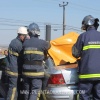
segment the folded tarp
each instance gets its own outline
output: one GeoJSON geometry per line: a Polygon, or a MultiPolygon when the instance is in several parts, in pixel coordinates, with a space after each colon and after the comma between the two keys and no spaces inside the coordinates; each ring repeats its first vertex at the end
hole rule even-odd
{"type": "Polygon", "coordinates": [[[67,63],[67,62],[72,63],[76,62],[76,57],[75,59],[72,55],[72,46],[76,43],[77,37],[78,39],[79,34],[75,32],[70,32],[66,34],[65,35],[58,38],[50,41],[51,47],[48,52],[49,52],[50,55],[54,61],[55,65],[61,65],[67,63]]]}

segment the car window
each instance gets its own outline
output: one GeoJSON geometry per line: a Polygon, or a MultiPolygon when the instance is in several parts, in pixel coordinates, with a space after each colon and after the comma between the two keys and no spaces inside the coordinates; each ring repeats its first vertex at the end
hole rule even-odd
{"type": "Polygon", "coordinates": [[[53,60],[49,57],[45,62],[46,68],[49,68],[54,67],[54,64],[53,60]]]}
{"type": "Polygon", "coordinates": [[[4,68],[5,65],[6,67],[6,63],[5,58],[1,58],[3,59],[0,59],[0,70],[3,70],[4,68]]]}

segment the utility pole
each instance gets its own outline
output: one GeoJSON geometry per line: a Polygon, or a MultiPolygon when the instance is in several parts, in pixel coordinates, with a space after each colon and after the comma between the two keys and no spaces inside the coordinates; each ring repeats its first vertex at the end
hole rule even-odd
{"type": "Polygon", "coordinates": [[[69,5],[68,4],[68,2],[65,3],[64,1],[62,5],[60,4],[59,3],[59,7],[63,7],[63,36],[65,33],[65,6],[69,5]]]}
{"type": "Polygon", "coordinates": [[[50,41],[51,39],[51,25],[46,25],[46,34],[45,39],[46,41],[50,41]]]}

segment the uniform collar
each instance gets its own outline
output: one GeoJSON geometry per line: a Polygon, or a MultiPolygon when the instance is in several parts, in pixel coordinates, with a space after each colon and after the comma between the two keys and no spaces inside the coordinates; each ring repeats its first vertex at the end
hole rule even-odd
{"type": "Polygon", "coordinates": [[[94,26],[91,26],[87,28],[87,32],[89,30],[96,30],[94,26]]]}
{"type": "Polygon", "coordinates": [[[38,38],[38,36],[31,35],[30,38],[38,38]]]}
{"type": "Polygon", "coordinates": [[[20,38],[17,36],[16,39],[17,39],[21,42],[22,42],[20,38]]]}

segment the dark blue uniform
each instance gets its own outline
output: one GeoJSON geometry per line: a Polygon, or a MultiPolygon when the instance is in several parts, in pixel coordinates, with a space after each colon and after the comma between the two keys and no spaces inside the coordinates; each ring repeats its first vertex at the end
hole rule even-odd
{"type": "Polygon", "coordinates": [[[7,100],[17,100],[17,88],[18,76],[21,72],[21,69],[22,65],[20,64],[22,64],[21,60],[22,62],[21,57],[22,43],[20,39],[17,37],[17,38],[12,40],[9,46],[8,51],[8,60],[9,64],[6,69],[6,72],[9,77],[9,87],[7,96],[7,100]]]}
{"type": "Polygon", "coordinates": [[[32,37],[28,40],[25,41],[23,45],[24,53],[24,63],[23,67],[24,83],[24,91],[26,91],[25,95],[24,100],[35,100],[39,99],[40,95],[39,90],[41,90],[42,86],[42,79],[44,76],[44,70],[42,62],[44,60],[45,56],[46,53],[47,55],[47,50],[48,50],[50,46],[49,43],[43,40],[39,39],[38,38],[33,36],[34,37],[32,37]]]}
{"type": "Polygon", "coordinates": [[[76,43],[73,47],[73,56],[77,58],[80,57],[81,57],[80,61],[79,62],[79,78],[80,80],[79,85],[79,89],[81,90],[85,90],[85,94],[80,94],[80,100],[90,100],[89,97],[90,99],[89,94],[90,96],[92,89],[94,92],[94,93],[92,92],[94,99],[95,100],[100,100],[100,32],[97,31],[94,26],[92,26],[88,28],[87,31],[82,34],[80,34],[76,43]]]}

